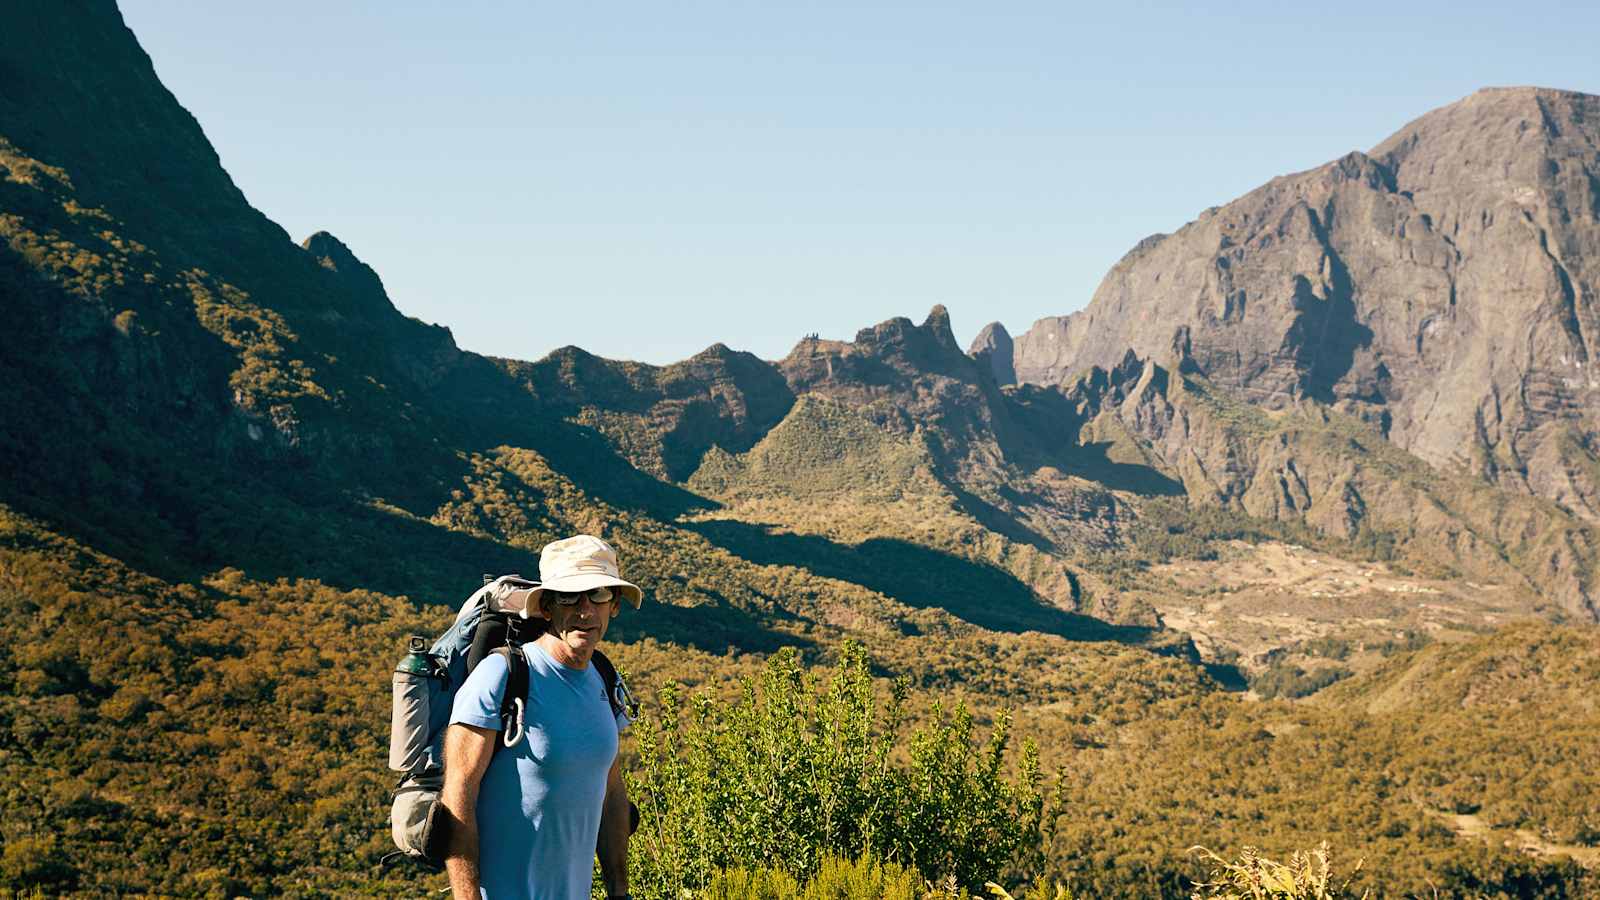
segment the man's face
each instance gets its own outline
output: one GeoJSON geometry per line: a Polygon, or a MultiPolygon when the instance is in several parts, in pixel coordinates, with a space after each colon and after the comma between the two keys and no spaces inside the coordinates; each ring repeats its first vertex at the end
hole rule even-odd
{"type": "Polygon", "coordinates": [[[555,639],[577,662],[586,663],[601,641],[617,606],[609,589],[599,588],[583,594],[575,604],[569,605],[558,602],[559,594],[547,591],[540,606],[549,622],[546,633],[555,639]]]}

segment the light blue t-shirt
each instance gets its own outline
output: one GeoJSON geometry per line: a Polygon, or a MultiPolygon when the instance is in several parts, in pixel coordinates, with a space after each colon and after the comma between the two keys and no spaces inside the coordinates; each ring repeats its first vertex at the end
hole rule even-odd
{"type": "MultiPolygon", "coordinates": [[[[477,801],[481,895],[488,900],[523,898],[530,900],[586,900],[590,897],[597,836],[608,773],[617,755],[619,732],[628,725],[625,717],[613,717],[601,678],[593,664],[580,671],[561,664],[536,643],[523,645],[530,667],[524,739],[512,748],[499,747],[482,780],[477,801]]],[[[486,657],[472,672],[454,699],[451,721],[500,731],[499,710],[507,679],[506,659],[497,654],[486,657]]]]}

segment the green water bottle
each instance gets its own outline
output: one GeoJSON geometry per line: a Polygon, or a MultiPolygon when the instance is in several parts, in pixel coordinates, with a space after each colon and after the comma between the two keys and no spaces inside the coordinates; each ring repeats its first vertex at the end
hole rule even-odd
{"type": "Polygon", "coordinates": [[[392,677],[393,688],[389,766],[395,771],[410,772],[421,767],[426,762],[430,720],[430,699],[436,666],[428,652],[429,646],[426,636],[412,635],[407,638],[407,652],[398,663],[392,677]]]}
{"type": "Polygon", "coordinates": [[[428,653],[429,646],[426,637],[418,635],[412,635],[407,638],[408,652],[401,660],[397,667],[396,672],[425,676],[432,676],[434,669],[433,661],[428,653]]]}

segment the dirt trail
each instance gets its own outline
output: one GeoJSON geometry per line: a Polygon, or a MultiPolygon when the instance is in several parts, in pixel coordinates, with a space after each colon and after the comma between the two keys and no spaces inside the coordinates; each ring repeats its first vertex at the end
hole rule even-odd
{"type": "Polygon", "coordinates": [[[1596,847],[1548,842],[1532,831],[1525,829],[1508,830],[1495,828],[1482,820],[1480,816],[1468,814],[1456,814],[1427,810],[1428,814],[1443,820],[1459,837],[1493,842],[1498,840],[1505,846],[1535,856],[1567,856],[1586,868],[1600,868],[1600,847],[1596,847]]]}
{"type": "Polygon", "coordinates": [[[1236,658],[1243,669],[1257,673],[1278,660],[1312,668],[1323,663],[1295,651],[1298,646],[1324,639],[1320,653],[1358,672],[1379,663],[1384,653],[1371,651],[1417,639],[1446,640],[1463,638],[1532,612],[1531,599],[1507,587],[1411,574],[1381,563],[1345,560],[1301,546],[1279,542],[1230,541],[1220,547],[1216,560],[1181,560],[1153,567],[1151,585],[1143,597],[1160,612],[1165,625],[1190,634],[1204,657],[1236,658]]]}

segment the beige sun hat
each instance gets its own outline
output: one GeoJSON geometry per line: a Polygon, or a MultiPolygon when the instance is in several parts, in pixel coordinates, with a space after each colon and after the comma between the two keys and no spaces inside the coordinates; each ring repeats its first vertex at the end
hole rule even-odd
{"type": "Polygon", "coordinates": [[[636,609],[641,605],[642,589],[621,578],[615,550],[605,541],[590,535],[578,535],[544,545],[540,559],[541,584],[531,591],[528,608],[537,609],[544,590],[563,592],[578,592],[606,586],[618,593],[636,609]]]}

